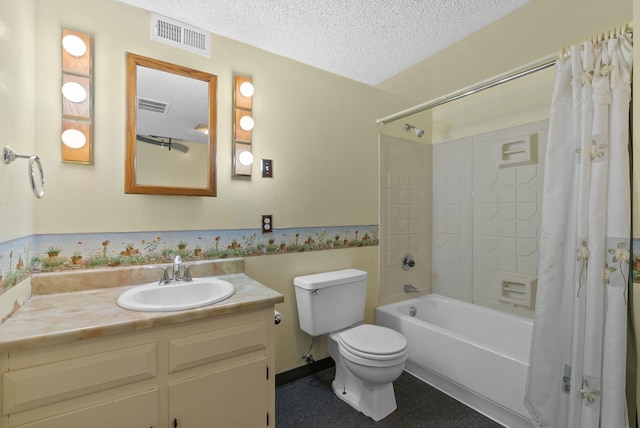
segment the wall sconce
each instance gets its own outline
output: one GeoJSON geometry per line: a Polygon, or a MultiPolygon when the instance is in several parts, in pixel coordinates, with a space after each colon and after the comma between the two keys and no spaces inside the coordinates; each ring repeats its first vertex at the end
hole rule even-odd
{"type": "Polygon", "coordinates": [[[92,136],[92,112],[93,108],[92,89],[92,54],[91,37],[86,34],[62,28],[62,122],[61,131],[62,161],[67,162],[89,164],[93,163],[92,136]]]}
{"type": "Polygon", "coordinates": [[[251,176],[251,166],[253,162],[252,145],[252,133],[255,123],[252,114],[252,97],[254,93],[254,89],[251,78],[242,76],[235,76],[234,90],[233,139],[233,176],[251,176]]]}

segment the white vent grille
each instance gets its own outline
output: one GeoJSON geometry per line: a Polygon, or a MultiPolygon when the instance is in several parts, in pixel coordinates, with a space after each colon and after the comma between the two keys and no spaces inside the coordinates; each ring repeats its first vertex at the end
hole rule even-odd
{"type": "Polygon", "coordinates": [[[137,100],[137,108],[143,110],[165,114],[167,113],[170,105],[164,102],[138,97],[137,100]]]}
{"type": "Polygon", "coordinates": [[[152,13],[151,22],[151,40],[165,44],[208,57],[210,57],[210,33],[200,29],[158,14],[152,13]]]}

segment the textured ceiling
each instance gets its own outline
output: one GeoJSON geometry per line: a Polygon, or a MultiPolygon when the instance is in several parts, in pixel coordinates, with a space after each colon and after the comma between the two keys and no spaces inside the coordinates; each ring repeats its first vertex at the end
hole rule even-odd
{"type": "Polygon", "coordinates": [[[376,85],[521,7],[532,0],[271,0],[119,0],[125,3],[160,14],[234,40],[370,85],[376,85]]]}

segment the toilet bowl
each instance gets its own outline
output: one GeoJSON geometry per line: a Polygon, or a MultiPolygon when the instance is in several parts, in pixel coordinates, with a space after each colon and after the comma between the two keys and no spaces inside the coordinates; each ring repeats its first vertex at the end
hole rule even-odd
{"type": "Polygon", "coordinates": [[[336,364],[336,374],[332,387],[337,396],[359,411],[377,421],[387,416],[397,408],[393,386],[392,382],[396,380],[403,371],[408,352],[406,339],[400,334],[393,330],[375,325],[364,324],[359,326],[329,335],[329,353],[336,364]]]}

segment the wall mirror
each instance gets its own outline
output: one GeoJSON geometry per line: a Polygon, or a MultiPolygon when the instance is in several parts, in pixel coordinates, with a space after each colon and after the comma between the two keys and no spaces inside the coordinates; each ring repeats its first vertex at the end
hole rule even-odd
{"type": "Polygon", "coordinates": [[[125,193],[171,195],[216,196],[216,102],[217,76],[204,72],[133,54],[127,52],[127,93],[125,184],[125,193]]]}

